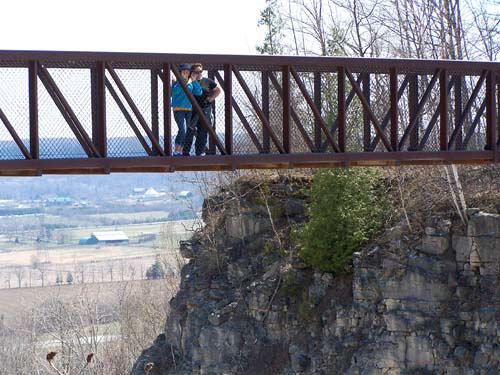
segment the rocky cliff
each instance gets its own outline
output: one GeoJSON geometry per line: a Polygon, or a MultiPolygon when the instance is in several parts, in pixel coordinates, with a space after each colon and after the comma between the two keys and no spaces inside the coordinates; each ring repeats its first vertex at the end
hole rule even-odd
{"type": "Polygon", "coordinates": [[[335,278],[306,268],[290,249],[290,228],[305,220],[305,200],[301,188],[306,181],[298,178],[278,178],[265,186],[247,181],[224,191],[205,202],[204,216],[207,226],[181,247],[182,253],[189,261],[182,270],[180,290],[171,301],[171,313],[168,317],[164,333],[137,360],[131,375],[154,374],[182,375],[291,374],[447,374],[451,375],[498,374],[500,369],[500,215],[468,209],[468,224],[457,223],[445,215],[430,217],[423,234],[413,235],[404,224],[395,225],[354,257],[352,276],[335,278]],[[144,370],[147,363],[153,363],[153,369],[148,372],[144,370]]]}

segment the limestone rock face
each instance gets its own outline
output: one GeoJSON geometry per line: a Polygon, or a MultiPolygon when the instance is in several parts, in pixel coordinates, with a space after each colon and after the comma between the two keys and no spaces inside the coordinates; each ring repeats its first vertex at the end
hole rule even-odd
{"type": "Polygon", "coordinates": [[[446,375],[484,375],[500,373],[500,216],[470,209],[467,227],[454,227],[448,218],[436,217],[421,238],[414,238],[404,224],[388,229],[383,242],[369,246],[353,258],[353,275],[349,277],[334,277],[305,268],[298,259],[290,260],[283,252],[285,227],[305,221],[304,198],[300,192],[300,181],[277,180],[268,193],[267,201],[259,194],[245,196],[244,200],[230,199],[222,206],[223,197],[217,196],[205,204],[206,210],[216,201],[218,209],[213,222],[205,211],[206,230],[215,236],[208,241],[202,234],[182,246],[183,255],[190,260],[182,270],[180,292],[170,301],[171,309],[163,334],[137,360],[131,375],[144,375],[144,364],[151,362],[156,365],[149,374],[186,375],[281,375],[304,374],[395,375],[435,374],[446,375]],[[282,233],[277,242],[277,232],[282,233]]]}

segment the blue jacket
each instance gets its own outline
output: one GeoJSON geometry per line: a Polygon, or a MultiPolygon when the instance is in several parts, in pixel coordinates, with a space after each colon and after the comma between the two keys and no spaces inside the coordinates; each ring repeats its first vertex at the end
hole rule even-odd
{"type": "MultiPolygon", "coordinates": [[[[175,111],[183,110],[190,111],[192,110],[192,105],[189,99],[179,83],[175,82],[172,86],[172,103],[171,101],[172,110],[175,111]]],[[[202,89],[198,80],[187,83],[188,88],[194,95],[199,96],[202,94],[202,89]]]]}

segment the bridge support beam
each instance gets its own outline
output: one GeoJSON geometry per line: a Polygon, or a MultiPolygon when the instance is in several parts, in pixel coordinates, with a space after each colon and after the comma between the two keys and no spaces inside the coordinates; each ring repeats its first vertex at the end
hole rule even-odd
{"type": "Polygon", "coordinates": [[[440,73],[440,133],[439,142],[441,151],[448,151],[448,89],[447,85],[448,85],[447,71],[443,68],[440,73]]]}
{"type": "MultiPolygon", "coordinates": [[[[315,106],[322,117],[322,93],[321,89],[322,85],[321,86],[322,79],[321,72],[314,72],[314,102],[315,106]]],[[[322,131],[320,122],[315,118],[314,137],[315,152],[320,152],[322,145],[322,131]]]]}
{"type": "Polygon", "coordinates": [[[495,90],[496,79],[494,72],[490,70],[487,74],[486,83],[486,144],[485,149],[494,151],[496,158],[497,144],[497,122],[495,90]]]}
{"type": "Polygon", "coordinates": [[[410,134],[410,142],[409,151],[416,151],[418,148],[419,131],[420,123],[420,119],[415,117],[419,116],[418,112],[419,92],[419,82],[417,74],[411,74],[409,81],[409,94],[408,98],[409,102],[409,114],[410,122],[415,122],[410,134]]]}
{"type": "MultiPolygon", "coordinates": [[[[363,148],[365,152],[372,151],[370,146],[371,144],[371,132],[370,117],[367,111],[365,109],[363,112],[363,148]]],[[[368,105],[371,105],[371,101],[370,78],[370,73],[363,73],[362,84],[362,90],[363,94],[366,99],[368,105]]]]}
{"type": "Polygon", "coordinates": [[[338,134],[338,143],[340,152],[345,152],[346,134],[346,116],[345,83],[345,67],[337,67],[337,82],[338,85],[337,90],[337,104],[338,134]]]}
{"type": "Polygon", "coordinates": [[[97,62],[96,67],[91,69],[91,88],[92,122],[92,141],[102,157],[107,157],[106,125],[106,103],[105,80],[105,66],[104,62],[97,62]]]}
{"type": "MultiPolygon", "coordinates": [[[[270,122],[270,102],[269,83],[270,75],[269,71],[263,71],[261,79],[262,83],[261,82],[262,88],[262,108],[264,115],[268,122],[270,122]]],[[[268,131],[264,127],[262,134],[262,145],[264,153],[270,153],[270,135],[268,131]]]]}
{"type": "Polygon", "coordinates": [[[233,150],[233,114],[232,110],[233,106],[232,87],[232,69],[233,69],[231,64],[227,64],[224,68],[224,81],[225,103],[225,142],[226,154],[232,154],[233,150]]]}
{"type": "Polygon", "coordinates": [[[29,74],[28,81],[29,89],[28,87],[29,95],[29,108],[30,130],[30,151],[32,159],[39,159],[39,144],[38,121],[38,62],[34,60],[29,62],[29,74]]]}
{"type": "Polygon", "coordinates": [[[163,83],[163,108],[164,140],[164,151],[166,156],[172,156],[172,141],[171,130],[172,126],[171,121],[171,85],[170,64],[166,63],[162,65],[162,71],[161,75],[163,83]]]}
{"type": "Polygon", "coordinates": [[[291,140],[291,128],[290,123],[291,118],[290,91],[290,65],[286,65],[282,67],[282,76],[283,98],[283,130],[282,134],[283,140],[283,147],[284,153],[288,153],[292,152],[290,138],[291,140]]]}

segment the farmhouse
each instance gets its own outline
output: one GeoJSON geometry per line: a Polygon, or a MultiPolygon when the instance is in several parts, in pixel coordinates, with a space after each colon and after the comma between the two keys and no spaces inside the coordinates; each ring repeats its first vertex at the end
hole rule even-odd
{"type": "Polygon", "coordinates": [[[194,194],[190,191],[182,191],[178,193],[178,197],[181,199],[187,199],[192,197],[193,195],[194,194]]]}
{"type": "Polygon", "coordinates": [[[82,245],[105,244],[128,243],[129,239],[126,234],[122,231],[108,231],[104,232],[93,232],[90,237],[81,237],[78,244],[82,245]]]}

